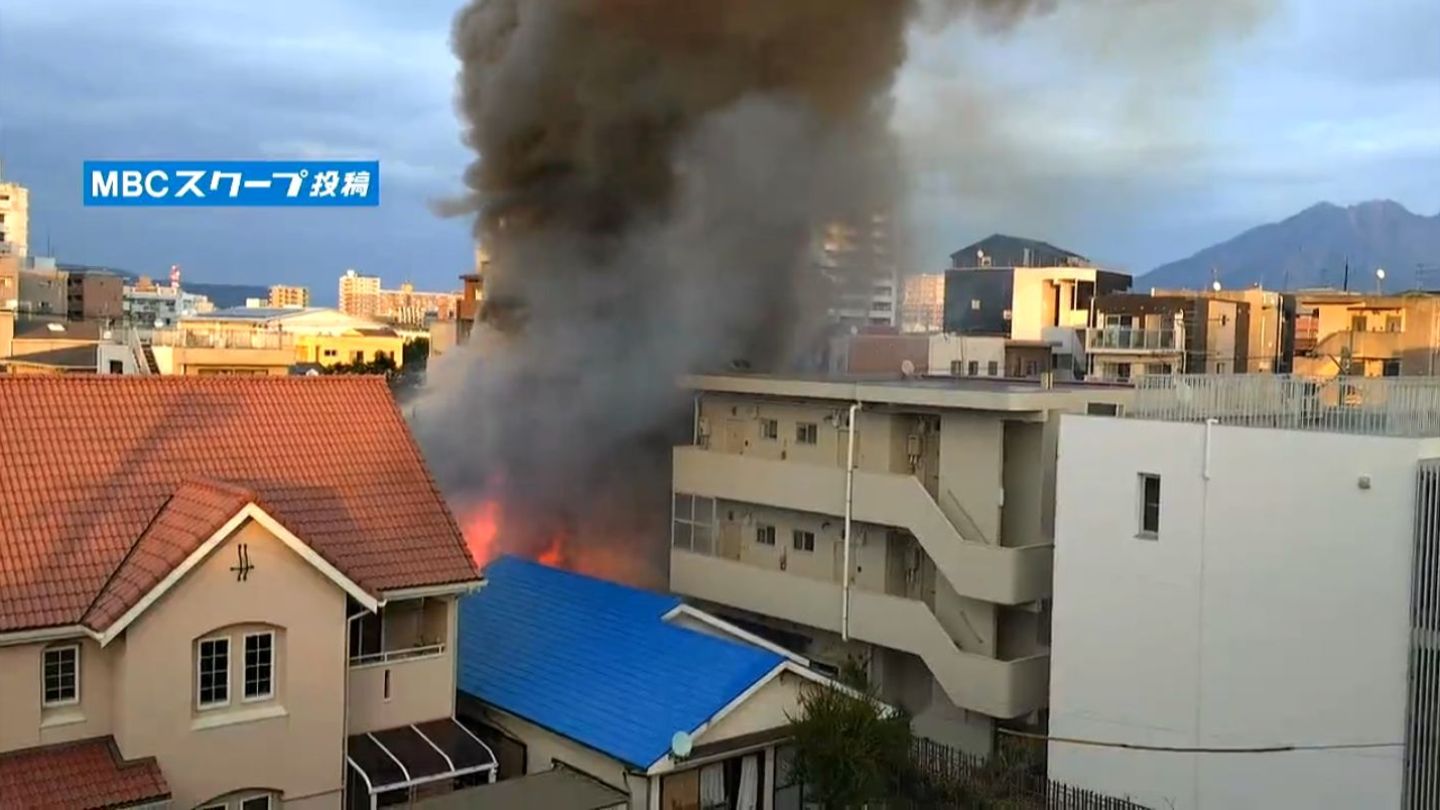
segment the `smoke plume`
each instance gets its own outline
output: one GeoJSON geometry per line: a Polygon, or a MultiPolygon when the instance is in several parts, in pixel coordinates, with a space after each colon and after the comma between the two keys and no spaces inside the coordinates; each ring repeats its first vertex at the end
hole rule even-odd
{"type": "Polygon", "coordinates": [[[822,0],[474,0],[456,19],[452,46],[460,59],[459,102],[477,158],[466,174],[470,193],[459,207],[476,215],[476,236],[490,254],[483,321],[467,345],[435,366],[415,424],[434,470],[461,513],[483,499],[504,503],[500,543],[510,550],[534,552],[561,532],[579,548],[616,547],[660,569],[667,533],[669,446],[688,432],[689,401],[676,387],[676,375],[742,361],[759,370],[806,359],[826,302],[812,263],[813,236],[819,224],[841,218],[862,221],[892,207],[900,173],[889,131],[890,95],[911,23],[947,24],[961,18],[996,29],[1053,4],[1040,0],[822,0]]]}

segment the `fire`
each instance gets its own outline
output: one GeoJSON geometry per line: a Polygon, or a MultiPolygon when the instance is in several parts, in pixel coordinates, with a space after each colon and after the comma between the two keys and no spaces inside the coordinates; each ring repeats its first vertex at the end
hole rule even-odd
{"type": "Polygon", "coordinates": [[[507,553],[529,558],[546,565],[640,587],[662,587],[664,578],[631,542],[619,542],[598,527],[596,532],[578,538],[564,526],[536,526],[507,510],[497,498],[480,501],[472,508],[461,512],[460,524],[469,552],[478,567],[483,568],[496,558],[507,553]]]}
{"type": "Polygon", "coordinates": [[[462,530],[469,552],[478,567],[482,568],[501,554],[510,553],[530,557],[543,564],[554,567],[567,567],[567,536],[562,532],[553,533],[543,548],[537,552],[514,545],[523,537],[523,533],[513,531],[505,537],[500,534],[504,515],[501,502],[492,499],[480,502],[462,522],[462,530]]]}

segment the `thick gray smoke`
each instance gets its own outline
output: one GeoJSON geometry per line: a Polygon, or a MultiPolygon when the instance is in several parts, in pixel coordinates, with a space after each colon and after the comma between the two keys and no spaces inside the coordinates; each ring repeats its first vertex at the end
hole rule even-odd
{"type": "Polygon", "coordinates": [[[755,368],[780,367],[805,358],[826,300],[810,261],[814,228],[835,218],[863,218],[891,207],[899,175],[889,134],[890,90],[904,58],[906,28],[925,11],[927,21],[948,22],[961,15],[997,27],[1051,4],[1037,0],[806,0],[476,0],[458,16],[452,44],[462,63],[459,100],[478,158],[466,174],[477,237],[491,254],[484,319],[469,344],[434,368],[416,426],[433,467],[461,515],[484,498],[502,502],[501,546],[536,553],[558,531],[574,535],[569,551],[619,546],[635,559],[660,560],[667,535],[669,445],[688,430],[689,401],[674,385],[678,374],[743,361],[755,368]]]}

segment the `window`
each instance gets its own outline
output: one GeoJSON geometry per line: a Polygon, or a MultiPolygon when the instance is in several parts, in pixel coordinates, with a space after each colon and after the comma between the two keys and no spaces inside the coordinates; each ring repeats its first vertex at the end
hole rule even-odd
{"type": "Polygon", "coordinates": [[[248,701],[264,700],[274,696],[274,663],[275,657],[274,632],[267,632],[248,634],[244,637],[244,657],[243,700],[248,701]]]}
{"type": "Polygon", "coordinates": [[[801,444],[805,444],[814,445],[818,443],[818,427],[816,423],[798,423],[796,433],[796,441],[801,444]]]}
{"type": "Polygon", "coordinates": [[[672,525],[672,543],[674,547],[707,554],[711,553],[712,541],[716,517],[716,499],[680,493],[675,493],[673,501],[674,517],[672,525]]]}
{"type": "Polygon", "coordinates": [[[381,651],[381,640],[383,636],[383,611],[371,612],[352,600],[348,600],[348,615],[352,617],[349,621],[349,655],[352,662],[371,656],[378,655],[381,651]]]}
{"type": "Polygon", "coordinates": [[[778,439],[778,421],[775,419],[760,419],[760,432],[762,440],[774,440],[778,439]]]}
{"type": "Polygon", "coordinates": [[[1139,477],[1139,492],[1140,498],[1139,521],[1139,537],[1152,538],[1158,537],[1160,513],[1160,475],[1141,473],[1139,477]]]}
{"type": "Polygon", "coordinates": [[[197,666],[198,681],[197,686],[197,706],[203,709],[229,704],[229,662],[230,640],[227,636],[200,640],[198,649],[197,666]]]}
{"type": "Polygon", "coordinates": [[[1113,366],[1114,370],[1114,378],[1121,381],[1129,381],[1131,378],[1131,363],[1118,363],[1113,366]]]}
{"type": "Polygon", "coordinates": [[[124,374],[124,365],[123,361],[117,360],[110,360],[108,363],[109,374],[124,374]]]}
{"type": "Polygon", "coordinates": [[[1402,332],[1402,318],[1398,315],[1387,315],[1385,323],[1385,331],[1391,333],[1398,333],[1402,332]]]}
{"type": "Polygon", "coordinates": [[[964,362],[957,360],[950,363],[950,372],[952,376],[962,376],[964,372],[964,362]]]}
{"type": "Polygon", "coordinates": [[[1037,362],[1032,360],[1026,360],[1024,363],[1024,376],[1029,377],[1034,377],[1039,375],[1039,366],[1037,362]]]}
{"type": "Polygon", "coordinates": [[[988,376],[994,377],[999,375],[999,366],[998,361],[989,361],[987,367],[987,372],[988,376]]]}
{"type": "Polygon", "coordinates": [[[969,361],[967,366],[968,370],[968,376],[978,376],[979,372],[979,361],[969,361]]]}
{"type": "Polygon", "coordinates": [[[759,524],[756,527],[755,539],[757,544],[774,547],[776,544],[776,529],[773,525],[759,524]]]}
{"type": "Polygon", "coordinates": [[[1357,332],[1363,332],[1367,330],[1367,319],[1365,315],[1353,315],[1351,319],[1351,330],[1357,332]]]}
{"type": "Polygon", "coordinates": [[[240,810],[268,810],[272,807],[270,795],[262,795],[248,798],[241,801],[240,806],[240,810]]]}
{"type": "Polygon", "coordinates": [[[971,307],[970,307],[972,311],[979,311],[981,308],[981,299],[972,299],[971,302],[971,307]]]}
{"type": "Polygon", "coordinates": [[[1382,376],[1387,377],[1395,377],[1400,376],[1401,370],[1401,361],[1398,359],[1385,359],[1382,364],[1382,376]]]}
{"type": "Polygon", "coordinates": [[[1173,366],[1169,363],[1156,364],[1156,373],[1163,375],[1173,375],[1173,366]]]}
{"type": "Polygon", "coordinates": [[[1118,416],[1120,412],[1119,405],[1114,403],[1092,402],[1087,404],[1087,408],[1086,412],[1088,415],[1111,416],[1118,416]]]}
{"type": "Polygon", "coordinates": [[[813,552],[815,548],[815,536],[813,532],[798,529],[792,531],[792,545],[795,550],[806,552],[813,552]]]}
{"type": "Polygon", "coordinates": [[[71,705],[78,703],[79,697],[79,645],[68,645],[66,646],[49,648],[44,651],[43,662],[43,706],[48,707],[71,705]]]}

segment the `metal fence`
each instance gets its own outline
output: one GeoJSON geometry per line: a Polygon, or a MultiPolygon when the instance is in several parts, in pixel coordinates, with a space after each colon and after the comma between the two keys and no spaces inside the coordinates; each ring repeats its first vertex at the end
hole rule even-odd
{"type": "Polygon", "coordinates": [[[1245,375],[1148,375],[1136,378],[1134,399],[1121,415],[1131,418],[1176,421],[1205,421],[1211,419],[1223,424],[1297,430],[1310,430],[1390,436],[1419,437],[1440,436],[1440,377],[1386,378],[1339,377],[1312,378],[1289,375],[1249,374],[1245,375]]]}
{"type": "Polygon", "coordinates": [[[1044,775],[1043,770],[1001,762],[1001,757],[986,759],[925,738],[916,738],[912,744],[912,759],[920,773],[944,794],[953,797],[951,802],[921,803],[927,807],[1003,807],[1009,810],[1152,810],[1125,798],[1120,798],[1050,780],[1044,775]]]}

